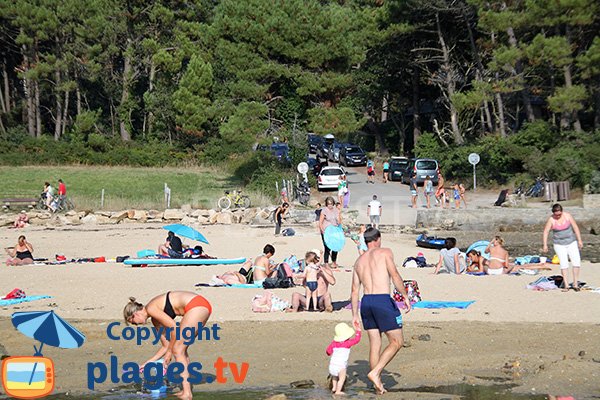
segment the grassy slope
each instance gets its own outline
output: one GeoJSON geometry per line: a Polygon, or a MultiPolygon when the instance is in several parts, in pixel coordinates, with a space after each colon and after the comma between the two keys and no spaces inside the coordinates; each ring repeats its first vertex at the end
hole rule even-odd
{"type": "Polygon", "coordinates": [[[2,185],[0,197],[18,196],[37,197],[42,191],[44,182],[48,181],[56,188],[61,177],[67,186],[67,193],[74,201],[78,209],[100,209],[101,190],[105,188],[105,198],[104,209],[115,210],[131,208],[152,208],[161,209],[165,208],[163,191],[165,182],[172,190],[171,207],[177,207],[183,204],[190,204],[195,207],[214,207],[218,198],[222,195],[224,190],[241,186],[234,178],[220,171],[198,168],[152,168],[72,166],[64,167],[40,167],[36,166],[18,167],[10,167],[0,166],[0,174],[2,185]]]}

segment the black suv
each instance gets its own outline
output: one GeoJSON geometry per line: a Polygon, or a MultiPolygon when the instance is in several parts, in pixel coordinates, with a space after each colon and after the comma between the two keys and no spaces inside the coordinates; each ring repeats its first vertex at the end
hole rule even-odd
{"type": "Polygon", "coordinates": [[[389,171],[388,175],[390,181],[396,181],[401,180],[404,172],[409,164],[409,159],[405,157],[392,157],[389,161],[389,171]]]}
{"type": "Polygon", "coordinates": [[[322,137],[315,134],[309,134],[308,139],[308,143],[309,153],[317,153],[317,150],[323,141],[322,137]]]}
{"type": "Polygon", "coordinates": [[[339,161],[340,165],[347,166],[365,166],[367,162],[367,157],[365,153],[359,146],[348,144],[341,147],[339,155],[339,161]]]}

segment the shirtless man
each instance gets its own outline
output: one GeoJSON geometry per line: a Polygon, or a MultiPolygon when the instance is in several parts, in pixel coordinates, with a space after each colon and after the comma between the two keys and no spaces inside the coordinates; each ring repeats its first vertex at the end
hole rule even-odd
{"type": "MultiPolygon", "coordinates": [[[[336,281],[333,272],[329,266],[321,265],[318,273],[317,274],[317,306],[321,311],[332,312],[333,310],[331,295],[328,290],[329,285],[335,285],[336,281]]],[[[297,312],[300,306],[306,311],[308,307],[306,296],[304,294],[295,292],[292,296],[292,307],[288,312],[297,312]]]]}
{"type": "Polygon", "coordinates": [[[406,292],[402,278],[396,268],[391,250],[387,248],[381,248],[381,234],[376,228],[370,228],[365,231],[364,236],[368,249],[365,253],[358,258],[354,266],[351,297],[354,329],[360,329],[358,304],[360,287],[363,286],[363,296],[361,301],[360,318],[368,335],[370,344],[369,362],[371,370],[366,377],[374,384],[377,394],[382,394],[386,392],[381,381],[381,373],[384,367],[392,360],[403,344],[402,317],[395,303],[390,295],[390,281],[394,284],[397,291],[403,294],[408,313],[412,308],[406,292]],[[382,332],[386,334],[389,344],[381,353],[381,336],[382,332]]]}

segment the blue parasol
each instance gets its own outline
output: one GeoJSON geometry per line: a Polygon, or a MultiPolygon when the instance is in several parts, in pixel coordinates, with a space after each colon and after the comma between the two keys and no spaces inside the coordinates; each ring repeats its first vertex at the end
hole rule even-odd
{"type": "Polygon", "coordinates": [[[208,244],[209,244],[208,240],[199,232],[193,228],[185,225],[179,224],[173,224],[171,225],[163,226],[163,229],[171,231],[177,235],[208,244]]]}
{"type": "Polygon", "coordinates": [[[467,250],[466,253],[467,254],[472,250],[476,250],[480,252],[483,257],[489,261],[490,255],[489,253],[485,253],[485,250],[489,244],[489,241],[481,240],[483,241],[478,241],[470,245],[467,250]]]}
{"type": "MultiPolygon", "coordinates": [[[[82,346],[85,340],[85,336],[80,332],[52,311],[35,311],[31,312],[16,312],[10,317],[15,328],[25,335],[41,342],[39,350],[34,344],[35,356],[42,356],[42,350],[44,343],[53,347],[68,348],[76,348],[82,346]]],[[[37,364],[35,362],[30,379],[30,384],[35,372],[37,364]]]]}
{"type": "Polygon", "coordinates": [[[345,244],[346,239],[342,227],[338,226],[330,225],[325,229],[324,236],[324,240],[327,247],[333,251],[338,252],[342,250],[345,244]]]}

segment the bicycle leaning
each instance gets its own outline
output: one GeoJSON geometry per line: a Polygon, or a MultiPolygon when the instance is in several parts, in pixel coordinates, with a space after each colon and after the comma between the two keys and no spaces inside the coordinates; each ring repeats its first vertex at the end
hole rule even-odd
{"type": "Polygon", "coordinates": [[[48,209],[53,212],[66,212],[75,209],[75,206],[72,200],[66,196],[60,195],[54,196],[48,207],[46,200],[46,193],[42,193],[39,198],[35,209],[42,210],[48,209]]]}
{"type": "Polygon", "coordinates": [[[249,208],[251,204],[249,197],[245,195],[241,195],[241,191],[233,190],[232,192],[228,191],[225,191],[225,196],[219,198],[217,203],[218,207],[222,210],[226,210],[233,206],[235,208],[249,208]]]}

